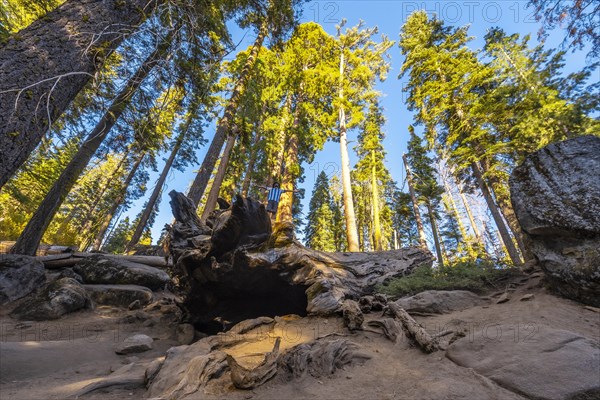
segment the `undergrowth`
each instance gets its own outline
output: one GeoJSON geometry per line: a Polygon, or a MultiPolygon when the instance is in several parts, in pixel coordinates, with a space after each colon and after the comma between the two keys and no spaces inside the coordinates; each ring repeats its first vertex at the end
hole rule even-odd
{"type": "Polygon", "coordinates": [[[424,266],[416,268],[409,276],[394,278],[377,287],[376,291],[392,296],[397,297],[412,295],[427,290],[468,290],[480,293],[491,287],[496,286],[495,282],[512,274],[516,270],[510,266],[492,261],[470,261],[463,261],[447,266],[435,268],[424,266]]]}

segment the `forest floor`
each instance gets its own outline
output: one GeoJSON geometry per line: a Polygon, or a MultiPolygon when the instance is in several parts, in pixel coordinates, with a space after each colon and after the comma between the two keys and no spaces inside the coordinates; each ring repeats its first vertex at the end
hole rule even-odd
{"type": "MultiPolygon", "coordinates": [[[[471,369],[458,366],[440,351],[427,355],[416,348],[404,337],[393,343],[374,330],[351,333],[344,327],[342,318],[287,317],[276,319],[277,323],[257,342],[240,344],[224,350],[247,366],[260,363],[265,353],[271,350],[275,336],[282,337],[281,350],[328,335],[341,336],[357,344],[361,351],[372,358],[346,366],[329,377],[314,378],[309,375],[299,380],[289,380],[279,375],[262,386],[250,391],[236,390],[230,383],[192,395],[188,398],[270,399],[518,399],[523,397],[502,387],[471,369]]],[[[68,397],[93,380],[105,376],[130,362],[150,360],[163,356],[171,346],[177,346],[174,329],[160,323],[149,324],[142,321],[124,322],[123,317],[136,312],[107,307],[70,314],[56,321],[22,323],[7,316],[10,309],[0,309],[0,399],[62,399],[68,397]],[[153,349],[143,353],[125,356],[115,354],[114,346],[132,333],[143,333],[154,338],[153,349]]],[[[489,328],[499,325],[521,327],[520,335],[535,335],[535,327],[543,326],[570,331],[600,342],[600,313],[586,308],[581,304],[552,295],[539,282],[541,274],[535,274],[511,293],[511,300],[497,305],[494,297],[489,297],[489,304],[447,314],[415,318],[432,334],[447,330],[463,330],[474,337],[490,335],[497,339],[497,331],[489,328]],[[525,294],[535,295],[530,301],[518,301],[525,294]]],[[[148,397],[145,388],[110,388],[83,395],[83,399],[115,399],[148,397]]],[[[502,340],[515,340],[513,332],[501,332],[502,340]]],[[[365,315],[366,321],[380,317],[381,311],[365,315]]]]}

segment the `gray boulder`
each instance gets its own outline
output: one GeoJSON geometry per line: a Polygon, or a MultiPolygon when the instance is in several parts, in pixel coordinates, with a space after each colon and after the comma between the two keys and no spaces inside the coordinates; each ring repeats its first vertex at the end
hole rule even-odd
{"type": "Polygon", "coordinates": [[[510,180],[511,198],[516,215],[523,229],[532,241],[532,250],[544,270],[548,282],[554,290],[566,297],[577,300],[596,307],[600,307],[600,137],[590,136],[582,136],[576,138],[552,144],[528,156],[522,164],[514,170],[510,180]]]}
{"type": "Polygon", "coordinates": [[[0,305],[19,299],[29,294],[43,285],[46,281],[45,273],[43,263],[32,257],[22,255],[2,254],[0,257],[0,305]]]}
{"type": "Polygon", "coordinates": [[[83,285],[90,297],[96,304],[116,306],[118,307],[127,308],[134,302],[138,301],[140,306],[150,304],[153,300],[153,292],[146,287],[134,285],[83,285]]]}
{"type": "Polygon", "coordinates": [[[86,291],[81,284],[72,278],[62,278],[49,284],[37,294],[25,300],[10,313],[12,317],[22,320],[34,320],[39,321],[57,319],[63,315],[86,307],[90,307],[91,303],[86,291]]]}
{"type": "Polygon", "coordinates": [[[106,284],[137,285],[147,287],[153,290],[162,289],[170,280],[169,276],[165,271],[142,264],[131,262],[115,256],[105,256],[100,255],[86,258],[73,267],[74,271],[83,277],[84,283],[93,284],[106,284]]]}
{"type": "Polygon", "coordinates": [[[152,349],[153,339],[147,335],[141,334],[136,334],[126,338],[123,342],[118,345],[115,350],[116,353],[122,355],[145,352],[152,349]]]}
{"type": "Polygon", "coordinates": [[[472,368],[477,372],[493,380],[503,387],[531,398],[540,399],[585,399],[600,398],[600,349],[595,341],[571,332],[533,324],[521,324],[517,325],[494,325],[486,326],[459,340],[450,345],[446,354],[448,358],[463,367],[472,368]]]}
{"type": "Polygon", "coordinates": [[[469,291],[460,290],[450,291],[445,291],[429,290],[417,294],[413,296],[403,298],[396,301],[396,303],[408,312],[419,312],[426,313],[441,314],[464,310],[479,305],[488,303],[477,295],[469,291]]]}

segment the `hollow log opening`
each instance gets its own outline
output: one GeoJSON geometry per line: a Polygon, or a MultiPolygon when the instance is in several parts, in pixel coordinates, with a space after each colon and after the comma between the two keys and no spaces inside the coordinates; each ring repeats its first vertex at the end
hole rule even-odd
{"type": "Polygon", "coordinates": [[[207,282],[195,292],[203,294],[201,298],[189,299],[185,307],[190,314],[190,318],[198,331],[211,335],[220,332],[226,331],[238,322],[263,316],[273,317],[294,314],[305,317],[307,306],[306,285],[292,285],[280,276],[277,271],[267,270],[256,271],[252,276],[239,276],[235,281],[207,282]]]}

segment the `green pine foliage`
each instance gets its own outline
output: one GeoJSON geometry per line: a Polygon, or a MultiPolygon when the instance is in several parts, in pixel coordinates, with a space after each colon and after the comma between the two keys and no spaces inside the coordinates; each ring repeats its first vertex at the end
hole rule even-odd
{"type": "Polygon", "coordinates": [[[354,181],[353,193],[357,212],[359,235],[364,248],[364,243],[369,243],[371,249],[375,249],[375,228],[379,231],[382,249],[391,249],[393,242],[391,212],[390,205],[386,198],[386,189],[393,185],[391,176],[385,164],[385,157],[386,153],[383,146],[385,135],[382,129],[385,122],[382,109],[376,100],[370,104],[364,121],[361,126],[357,145],[354,149],[359,159],[352,174],[354,181]],[[377,206],[379,227],[375,227],[375,207],[373,207],[373,187],[377,191],[378,207],[377,206]],[[373,172],[376,176],[373,182],[373,172]]]}
{"type": "Polygon", "coordinates": [[[321,171],[316,180],[309,206],[306,225],[304,230],[305,242],[307,246],[316,250],[333,252],[337,250],[336,245],[334,223],[334,205],[330,193],[329,181],[325,172],[321,171]]]}

